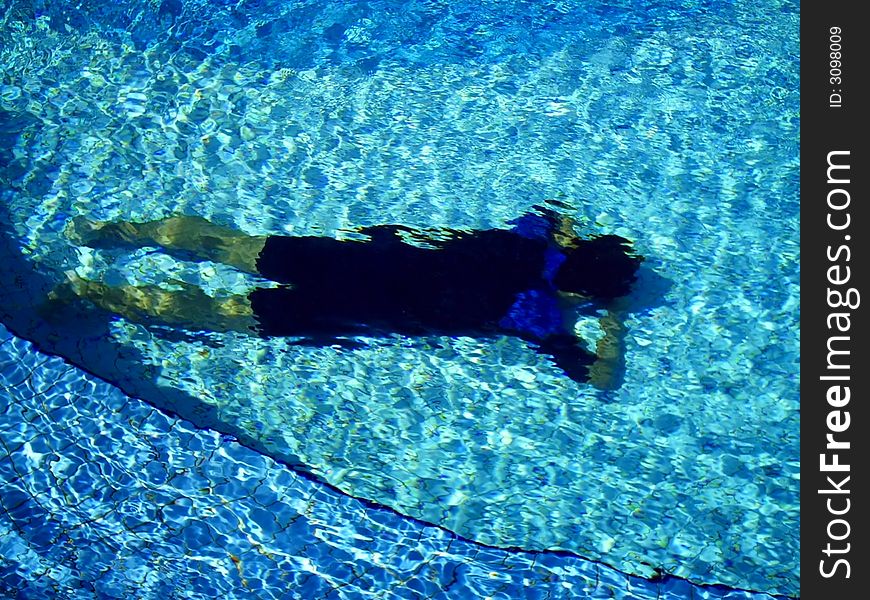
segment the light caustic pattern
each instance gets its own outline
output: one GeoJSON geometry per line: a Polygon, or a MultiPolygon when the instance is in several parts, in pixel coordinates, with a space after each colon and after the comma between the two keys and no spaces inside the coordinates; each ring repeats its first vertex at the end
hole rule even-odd
{"type": "Polygon", "coordinates": [[[126,379],[106,351],[137,355],[157,387],[195,398],[228,430],[273,457],[300,462],[336,488],[489,545],[564,549],[634,574],[653,576],[656,568],[696,581],[781,593],[797,593],[798,398],[797,13],[793,5],[609,7],[592,3],[415,3],[398,12],[385,2],[369,12],[354,4],[261,2],[258,7],[185,4],[178,16],[167,3],[135,8],[122,3],[101,14],[53,8],[28,21],[23,2],[6,11],[0,53],[6,75],[0,93],[0,156],[11,235],[35,271],[57,278],[66,269],[111,283],[191,282],[211,293],[240,293],[257,283],[222,265],[178,261],[147,248],[125,253],[72,248],[61,232],[74,214],[96,219],[150,220],[178,212],[197,214],[253,234],[334,234],[342,228],[388,222],[417,226],[498,227],[549,197],[568,202],[585,231],[604,231],[630,238],[647,261],[628,322],[626,384],[609,398],[572,384],[544,359],[515,340],[399,340],[353,352],[287,346],[283,340],[172,335],[120,321],[110,323],[104,345],[82,346],[75,363],[113,382],[126,379]]]}

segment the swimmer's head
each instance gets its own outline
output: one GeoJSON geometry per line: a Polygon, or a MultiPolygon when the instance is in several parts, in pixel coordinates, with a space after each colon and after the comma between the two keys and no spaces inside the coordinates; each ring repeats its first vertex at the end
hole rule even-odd
{"type": "Polygon", "coordinates": [[[613,235],[604,235],[593,239],[579,240],[573,247],[565,250],[566,259],[559,269],[553,281],[559,291],[595,298],[601,300],[611,300],[628,294],[632,284],[636,278],[636,272],[643,259],[632,252],[631,242],[621,237],[613,235]]]}

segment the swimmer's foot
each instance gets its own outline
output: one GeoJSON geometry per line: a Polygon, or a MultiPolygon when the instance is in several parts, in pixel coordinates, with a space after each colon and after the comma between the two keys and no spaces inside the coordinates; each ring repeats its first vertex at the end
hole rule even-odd
{"type": "Polygon", "coordinates": [[[73,270],[69,270],[64,273],[65,279],[51,290],[46,297],[48,303],[55,304],[69,304],[80,299],[88,299],[92,291],[94,285],[102,285],[85,279],[81,277],[73,270]]]}
{"type": "Polygon", "coordinates": [[[65,231],[66,236],[76,245],[97,248],[106,248],[119,246],[140,245],[148,243],[148,238],[141,233],[141,224],[131,223],[122,221],[116,222],[92,221],[82,216],[75,216],[65,231]]]}
{"type": "Polygon", "coordinates": [[[70,317],[68,310],[75,305],[82,298],[84,279],[80,278],[74,271],[66,271],[65,280],[58,284],[48,293],[43,301],[37,305],[37,312],[44,320],[52,322],[59,322],[70,317]]]}
{"type": "Polygon", "coordinates": [[[46,298],[47,302],[53,305],[56,304],[67,304],[78,297],[69,281],[64,281],[49,292],[46,298]]]}

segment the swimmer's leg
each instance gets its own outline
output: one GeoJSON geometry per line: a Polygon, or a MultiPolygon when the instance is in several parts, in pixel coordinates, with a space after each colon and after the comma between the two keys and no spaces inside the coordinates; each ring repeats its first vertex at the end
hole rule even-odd
{"type": "Polygon", "coordinates": [[[267,236],[250,236],[236,230],[216,225],[201,217],[193,216],[174,216],[159,220],[142,223],[122,222],[92,222],[80,216],[74,219],[68,231],[68,236],[77,243],[97,248],[124,245],[138,247],[152,245],[158,246],[171,252],[175,251],[200,260],[208,260],[229,265],[249,273],[257,274],[257,260],[266,242],[267,236]]]}
{"type": "Polygon", "coordinates": [[[255,332],[256,320],[247,296],[236,295],[219,298],[210,297],[198,287],[182,282],[173,282],[183,289],[174,291],[165,290],[154,285],[140,286],[123,285],[115,287],[99,282],[87,280],[70,273],[67,281],[56,288],[49,296],[49,300],[62,300],[72,294],[88,300],[102,309],[138,323],[165,324],[189,329],[222,332],[232,331],[255,332]]]}

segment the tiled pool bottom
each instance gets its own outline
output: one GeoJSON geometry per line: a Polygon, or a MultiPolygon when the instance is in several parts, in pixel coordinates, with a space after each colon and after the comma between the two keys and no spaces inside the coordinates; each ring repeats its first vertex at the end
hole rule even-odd
{"type": "Polygon", "coordinates": [[[703,588],[672,577],[653,583],[574,556],[506,551],[484,547],[339,494],[213,432],[197,430],[185,422],[167,416],[54,357],[44,355],[0,327],[0,596],[15,598],[417,598],[482,598],[757,599],[774,597],[707,585],[703,588]]]}

